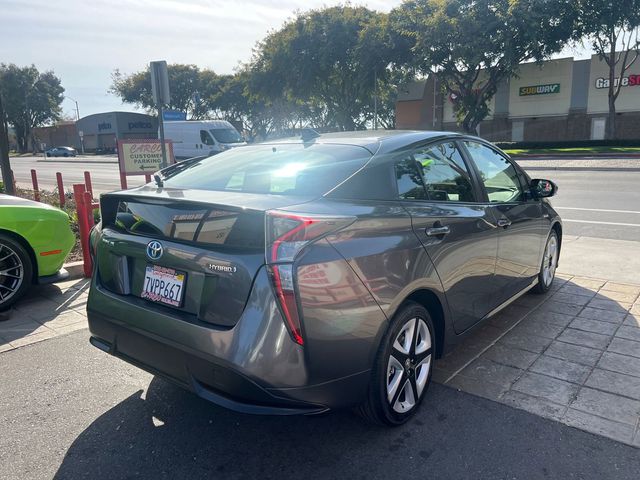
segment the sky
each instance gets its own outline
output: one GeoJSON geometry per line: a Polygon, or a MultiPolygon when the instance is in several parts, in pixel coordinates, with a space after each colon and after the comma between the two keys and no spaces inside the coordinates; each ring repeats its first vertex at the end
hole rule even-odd
{"type": "MultiPolygon", "coordinates": [[[[33,64],[40,70],[53,70],[61,79],[67,97],[62,106],[64,115],[75,118],[75,104],[73,99],[77,101],[81,117],[95,113],[117,110],[132,111],[134,107],[121,103],[118,97],[108,93],[114,68],[128,74],[143,69],[152,60],[165,60],[169,63],[195,64],[201,68],[209,68],[220,74],[232,73],[239,63],[249,61],[254,46],[270,31],[278,28],[297,11],[343,3],[339,1],[323,0],[296,1],[292,0],[269,1],[265,0],[128,0],[0,0],[0,62],[23,66],[33,64]]],[[[351,3],[386,12],[399,4],[402,0],[369,0],[351,3]]],[[[584,52],[566,51],[562,56],[584,56],[584,52]]]]}

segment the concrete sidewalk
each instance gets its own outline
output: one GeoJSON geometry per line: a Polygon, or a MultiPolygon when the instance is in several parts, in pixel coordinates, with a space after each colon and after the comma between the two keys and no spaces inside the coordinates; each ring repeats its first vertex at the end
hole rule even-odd
{"type": "Polygon", "coordinates": [[[604,171],[640,171],[640,158],[617,158],[613,157],[599,158],[568,158],[560,156],[556,157],[551,156],[538,158],[524,157],[513,157],[517,164],[526,170],[564,170],[583,171],[587,170],[604,171]]]}

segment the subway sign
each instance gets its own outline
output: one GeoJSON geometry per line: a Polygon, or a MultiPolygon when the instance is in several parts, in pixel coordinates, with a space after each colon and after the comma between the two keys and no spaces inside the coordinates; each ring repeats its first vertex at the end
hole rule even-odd
{"type": "Polygon", "coordinates": [[[560,89],[560,83],[555,83],[551,84],[547,84],[528,86],[520,87],[519,92],[519,96],[526,96],[537,95],[552,94],[559,93],[560,89]]]}
{"type": "MultiPolygon", "coordinates": [[[[622,77],[622,87],[633,86],[640,86],[640,74],[636,75],[630,75],[626,77],[622,77]]],[[[597,78],[595,82],[595,89],[602,89],[609,88],[610,82],[609,78],[597,78]]],[[[620,77],[616,77],[614,80],[614,86],[617,87],[620,82],[620,77]]]]}

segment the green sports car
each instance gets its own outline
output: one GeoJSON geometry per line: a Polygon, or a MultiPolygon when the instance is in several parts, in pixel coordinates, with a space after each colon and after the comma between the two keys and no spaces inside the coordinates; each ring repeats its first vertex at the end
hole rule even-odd
{"type": "Polygon", "coordinates": [[[33,283],[49,283],[66,278],[68,274],[61,266],[75,243],[75,236],[69,227],[69,215],[57,208],[30,200],[0,194],[0,310],[7,309],[23,295],[33,283]]]}

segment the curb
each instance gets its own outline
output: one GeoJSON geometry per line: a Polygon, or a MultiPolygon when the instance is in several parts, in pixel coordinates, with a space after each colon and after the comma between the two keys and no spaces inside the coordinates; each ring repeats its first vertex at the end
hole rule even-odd
{"type": "Polygon", "coordinates": [[[66,280],[70,280],[84,278],[84,261],[77,261],[75,262],[71,262],[63,264],[63,268],[66,269],[69,274],[66,280]]]}
{"type": "Polygon", "coordinates": [[[610,153],[590,153],[592,154],[584,153],[581,154],[577,153],[560,153],[556,154],[552,153],[540,154],[524,154],[510,155],[511,158],[515,160],[520,159],[551,159],[556,160],[580,158],[581,159],[590,159],[590,158],[602,160],[603,159],[640,159],[640,153],[617,153],[614,152],[610,153]]]}

